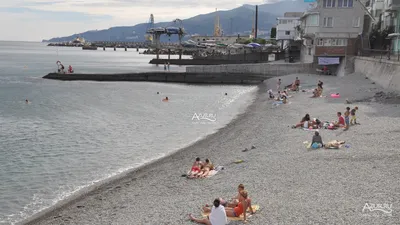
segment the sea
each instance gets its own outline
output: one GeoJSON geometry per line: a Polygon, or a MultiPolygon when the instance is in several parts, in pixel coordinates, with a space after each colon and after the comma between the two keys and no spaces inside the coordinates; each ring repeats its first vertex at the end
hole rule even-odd
{"type": "MultiPolygon", "coordinates": [[[[14,224],[54,205],[58,202],[85,188],[174,152],[199,140],[225,126],[239,114],[254,100],[257,87],[251,86],[196,85],[141,82],[102,82],[80,81],[61,81],[42,79],[44,75],[57,70],[56,61],[62,62],[66,69],[71,65],[76,73],[105,73],[159,71],[164,70],[164,66],[152,65],[148,63],[154,56],[141,54],[134,49],[125,49],[86,50],[76,47],[48,47],[45,43],[23,42],[0,42],[0,224],[14,224]],[[161,101],[166,97],[170,98],[168,102],[161,101]]],[[[170,71],[185,71],[185,67],[170,65],[170,71]]]]}

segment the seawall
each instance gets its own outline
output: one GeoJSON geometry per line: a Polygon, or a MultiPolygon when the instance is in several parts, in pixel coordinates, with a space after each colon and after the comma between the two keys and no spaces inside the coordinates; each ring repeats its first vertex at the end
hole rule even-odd
{"type": "Polygon", "coordinates": [[[148,63],[153,64],[162,64],[169,63],[172,65],[216,65],[235,64],[241,64],[258,63],[261,61],[257,60],[237,60],[217,59],[153,59],[148,63]]]}
{"type": "Polygon", "coordinates": [[[357,56],[355,60],[355,72],[364,74],[370,79],[385,89],[391,91],[395,91],[400,92],[400,62],[383,59],[377,59],[369,57],[361,57],[357,56]]]}
{"type": "Polygon", "coordinates": [[[145,73],[132,73],[110,74],[70,74],[50,73],[42,78],[49,79],[59,80],[66,81],[75,81],[79,80],[94,81],[132,81],[137,82],[141,81],[150,82],[162,82],[185,83],[210,84],[257,84],[268,78],[262,75],[253,74],[251,75],[239,73],[234,73],[230,74],[224,73],[196,73],[174,72],[147,72],[145,73]]]}
{"type": "Polygon", "coordinates": [[[191,66],[186,68],[186,72],[191,73],[213,73],[246,74],[260,74],[267,77],[274,76],[280,76],[292,74],[310,73],[315,74],[315,65],[312,63],[282,63],[277,62],[273,63],[268,63],[246,64],[236,64],[224,65],[202,66],[191,66]]]}

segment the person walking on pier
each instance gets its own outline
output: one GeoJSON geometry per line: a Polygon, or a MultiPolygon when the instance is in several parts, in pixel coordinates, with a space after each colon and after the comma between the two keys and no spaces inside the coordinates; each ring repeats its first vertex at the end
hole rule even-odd
{"type": "Polygon", "coordinates": [[[168,70],[167,69],[167,66],[165,62],[164,64],[164,71],[168,70]]]}

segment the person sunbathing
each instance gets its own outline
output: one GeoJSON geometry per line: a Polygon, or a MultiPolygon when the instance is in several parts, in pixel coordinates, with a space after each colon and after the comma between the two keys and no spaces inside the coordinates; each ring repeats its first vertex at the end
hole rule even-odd
{"type": "MultiPolygon", "coordinates": [[[[239,196],[239,202],[236,207],[232,208],[228,207],[225,208],[226,215],[229,217],[240,217],[243,213],[243,222],[246,223],[247,223],[247,217],[246,213],[247,209],[249,209],[251,214],[254,214],[254,212],[251,206],[251,202],[248,199],[248,195],[247,191],[243,190],[241,190],[239,196]]],[[[205,213],[211,212],[213,210],[206,206],[202,208],[205,213]]]]}
{"type": "Polygon", "coordinates": [[[324,147],[327,149],[339,149],[341,145],[345,144],[345,141],[334,140],[332,141],[331,141],[325,144],[324,147]]]}
{"type": "Polygon", "coordinates": [[[212,163],[211,163],[209,159],[206,159],[204,164],[202,166],[200,173],[197,174],[197,177],[200,178],[204,178],[208,176],[210,171],[214,169],[214,167],[212,163]]]}
{"type": "Polygon", "coordinates": [[[310,120],[310,115],[308,114],[306,114],[298,124],[292,126],[292,128],[294,128],[303,127],[307,121],[307,129],[308,127],[308,123],[311,119],[310,120]]]}
{"type": "Polygon", "coordinates": [[[227,224],[227,217],[225,209],[223,205],[221,204],[219,199],[215,199],[211,211],[210,215],[206,218],[202,219],[198,219],[192,216],[192,214],[189,214],[189,216],[190,220],[201,224],[210,225],[223,225],[227,224]]]}
{"type": "MultiPolygon", "coordinates": [[[[244,186],[243,184],[239,184],[238,187],[238,192],[237,196],[233,197],[229,202],[221,198],[220,197],[221,204],[225,206],[226,207],[232,207],[232,208],[237,206],[239,202],[240,194],[241,191],[245,190],[244,186]]],[[[248,200],[249,204],[251,204],[251,200],[249,197],[248,200]]]]}
{"type": "Polygon", "coordinates": [[[192,166],[191,170],[188,176],[192,178],[193,177],[194,177],[199,173],[201,172],[202,162],[201,162],[199,157],[198,156],[192,166]]]}

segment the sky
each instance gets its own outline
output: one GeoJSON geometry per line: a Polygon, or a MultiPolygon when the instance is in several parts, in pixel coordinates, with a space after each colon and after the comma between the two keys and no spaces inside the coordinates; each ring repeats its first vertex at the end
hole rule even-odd
{"type": "Polygon", "coordinates": [[[107,29],[114,26],[132,26],[139,23],[148,23],[150,14],[154,14],[155,22],[160,22],[171,21],[177,18],[182,19],[190,18],[199,14],[204,14],[212,12],[217,8],[220,10],[226,10],[235,8],[245,4],[265,4],[267,0],[163,0],[0,0],[0,26],[2,31],[0,33],[0,40],[29,41],[39,41],[56,37],[68,36],[76,33],[80,33],[88,30],[107,29]]]}

